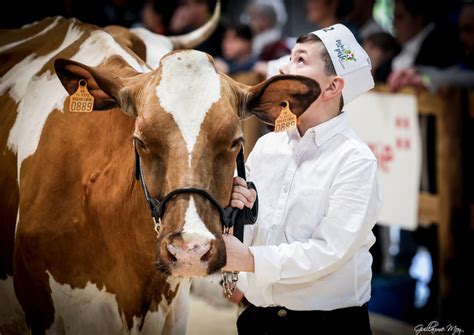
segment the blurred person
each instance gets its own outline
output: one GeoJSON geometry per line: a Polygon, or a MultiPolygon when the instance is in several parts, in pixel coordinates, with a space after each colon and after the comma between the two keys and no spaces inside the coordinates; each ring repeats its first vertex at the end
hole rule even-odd
{"type": "Polygon", "coordinates": [[[434,21],[436,14],[436,4],[429,0],[395,0],[394,17],[393,24],[395,35],[402,48],[400,53],[394,58],[393,63],[392,70],[395,71],[415,65],[425,65],[443,68],[456,64],[459,59],[460,50],[458,45],[453,37],[456,33],[455,27],[450,26],[445,20],[434,21]],[[442,47],[439,45],[442,40],[442,47]]]}
{"type": "MultiPolygon", "coordinates": [[[[438,19],[435,23],[437,12],[436,4],[429,0],[395,0],[394,17],[393,23],[395,35],[401,46],[401,50],[392,61],[392,71],[388,78],[389,86],[395,87],[392,83],[396,77],[400,77],[399,72],[407,68],[415,66],[428,66],[444,68],[457,64],[460,58],[460,51],[459,44],[456,38],[455,28],[450,26],[445,20],[438,19]]],[[[435,154],[434,139],[435,124],[433,117],[420,117],[420,124],[422,136],[423,156],[423,162],[421,182],[421,190],[428,192],[436,192],[436,173],[434,161],[435,154]]]]}
{"type": "Polygon", "coordinates": [[[392,75],[388,84],[392,91],[397,91],[404,86],[412,86],[423,89],[427,89],[434,94],[440,87],[462,87],[474,89],[474,3],[469,3],[464,5],[461,11],[459,19],[459,39],[463,48],[463,55],[459,64],[444,69],[440,69],[430,66],[414,66],[399,70],[392,75]]]}
{"type": "MultiPolygon", "coordinates": [[[[170,33],[173,35],[178,35],[190,32],[200,27],[206,23],[212,15],[214,9],[216,4],[216,0],[180,0],[170,22],[170,33]]],[[[220,57],[222,54],[221,44],[225,29],[224,25],[221,21],[213,34],[201,44],[194,48],[195,49],[208,53],[215,57],[220,57]]]]}
{"type": "Polygon", "coordinates": [[[315,27],[320,29],[326,27],[328,27],[337,23],[342,22],[354,33],[358,40],[358,35],[352,24],[348,24],[348,22],[344,22],[353,9],[353,0],[305,0],[307,14],[306,18],[308,22],[312,23],[315,27]]]}
{"type": "MultiPolygon", "coordinates": [[[[358,40],[358,34],[354,25],[349,22],[344,22],[347,15],[351,12],[353,3],[352,0],[306,0],[305,2],[307,15],[306,17],[307,21],[313,24],[317,28],[324,28],[342,21],[351,31],[358,40]]],[[[280,67],[289,62],[289,53],[288,53],[278,58],[275,58],[269,61],[261,61],[256,63],[254,70],[258,75],[265,77],[269,77],[277,74],[280,67]]],[[[292,47],[294,43],[290,43],[288,47],[292,47]]]]}
{"type": "Polygon", "coordinates": [[[216,58],[215,61],[216,68],[222,72],[231,75],[245,71],[250,71],[253,67],[257,59],[252,54],[252,31],[248,25],[235,25],[227,28],[222,41],[222,58],[216,58]]]}
{"type": "Polygon", "coordinates": [[[386,82],[391,70],[393,58],[397,55],[400,50],[400,47],[395,38],[387,32],[377,32],[366,37],[363,42],[363,47],[370,57],[372,65],[372,73],[376,82],[386,82]]]}
{"type": "Polygon", "coordinates": [[[277,58],[290,53],[290,47],[288,41],[283,35],[282,31],[283,27],[286,23],[287,17],[286,9],[282,0],[252,0],[246,6],[242,21],[250,26],[254,35],[252,49],[253,55],[262,60],[269,60],[277,58]]]}
{"type": "MultiPolygon", "coordinates": [[[[317,28],[323,28],[341,22],[350,29],[354,36],[358,39],[358,34],[354,25],[346,21],[345,19],[352,9],[353,0],[305,0],[307,16],[306,17],[307,21],[313,24],[317,28]]],[[[278,73],[279,68],[283,65],[289,62],[289,53],[279,58],[274,59],[268,62],[264,61],[255,63],[254,71],[258,74],[265,77],[270,77],[278,73]]]]}
{"type": "MultiPolygon", "coordinates": [[[[249,179],[255,182],[259,195],[259,217],[255,225],[245,227],[244,244],[232,235],[225,235],[227,258],[226,271],[245,271],[247,276],[245,295],[250,304],[239,316],[237,326],[239,334],[298,334],[311,328],[310,333],[327,334],[371,334],[367,305],[371,289],[371,257],[369,250],[375,239],[371,231],[376,221],[381,205],[381,195],[378,182],[376,159],[370,149],[354,132],[348,122],[343,106],[372,88],[374,84],[371,74],[368,56],[347,27],[339,24],[299,37],[291,55],[291,61],[280,69],[280,74],[306,76],[319,82],[321,94],[298,119],[297,127],[286,132],[270,133],[259,139],[246,163],[249,173],[249,179]]],[[[231,206],[241,208],[251,208],[256,198],[255,190],[248,190],[244,179],[235,177],[231,206]]],[[[242,297],[237,291],[235,296],[242,297]]]]}
{"type": "Polygon", "coordinates": [[[176,8],[177,4],[177,0],[147,0],[144,5],[142,11],[142,20],[144,27],[157,34],[168,35],[170,31],[169,30],[170,22],[172,15],[176,8]]]}
{"type": "MultiPolygon", "coordinates": [[[[439,3],[428,0],[395,0],[394,17],[393,24],[395,36],[401,46],[401,52],[392,60],[392,71],[388,78],[388,85],[394,90],[400,87],[393,83],[399,81],[395,78],[403,78],[405,73],[412,67],[425,66],[441,69],[445,69],[459,63],[461,52],[456,37],[456,30],[439,11],[439,3]]],[[[428,284],[430,294],[424,306],[419,309],[416,313],[425,313],[428,318],[436,315],[439,292],[438,243],[437,228],[429,222],[425,222],[426,226],[420,226],[413,232],[401,229],[397,232],[393,229],[394,234],[399,234],[399,251],[395,258],[395,271],[409,272],[416,255],[424,246],[428,250],[432,270],[432,276],[428,284]]],[[[435,137],[436,129],[435,117],[431,116],[419,116],[422,151],[422,158],[420,190],[429,193],[437,193],[436,168],[435,160],[436,156],[435,137]]]]}
{"type": "Polygon", "coordinates": [[[349,14],[347,18],[348,21],[354,24],[358,31],[359,37],[363,40],[367,38],[368,36],[376,33],[380,33],[384,31],[382,27],[374,20],[373,15],[373,11],[376,0],[353,0],[353,9],[349,14]]]}
{"type": "MultiPolygon", "coordinates": [[[[131,27],[135,23],[140,21],[140,13],[142,6],[142,1],[122,0],[105,0],[104,8],[104,12],[106,20],[106,25],[118,25],[124,27],[131,27]]],[[[78,1],[78,6],[82,8],[83,11],[87,11],[89,8],[86,7],[78,1]]]]}

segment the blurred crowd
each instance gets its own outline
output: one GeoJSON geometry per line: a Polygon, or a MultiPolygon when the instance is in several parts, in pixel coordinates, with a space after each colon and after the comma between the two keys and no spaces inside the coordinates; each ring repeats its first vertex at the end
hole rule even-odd
{"type": "MultiPolygon", "coordinates": [[[[268,67],[268,62],[289,54],[297,36],[287,36],[285,32],[288,21],[306,21],[314,30],[340,22],[348,26],[366,49],[372,61],[374,78],[380,82],[386,82],[394,91],[405,85],[427,88],[432,91],[444,86],[473,86],[474,20],[473,0],[456,1],[438,0],[377,0],[393,10],[392,27],[383,28],[373,17],[376,0],[300,0],[296,1],[304,9],[298,13],[298,17],[291,17],[295,13],[287,11],[288,0],[249,0],[235,1],[223,0],[221,22],[214,34],[198,48],[216,57],[219,69],[231,75],[243,71],[252,71],[263,76],[279,69],[268,67]],[[235,8],[241,9],[239,13],[235,13],[235,8]]],[[[20,1],[7,3],[1,12],[0,28],[17,27],[48,16],[59,15],[78,18],[83,21],[101,26],[113,24],[127,27],[143,26],[156,33],[167,35],[179,35],[193,30],[204,24],[212,14],[216,0],[49,0],[44,2],[33,2],[26,6],[20,1]]]]}

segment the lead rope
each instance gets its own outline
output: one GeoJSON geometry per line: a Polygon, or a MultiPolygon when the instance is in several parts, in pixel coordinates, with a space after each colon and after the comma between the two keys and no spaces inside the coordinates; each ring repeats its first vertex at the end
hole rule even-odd
{"type": "MultiPolygon", "coordinates": [[[[225,296],[229,299],[231,298],[235,291],[237,286],[239,271],[222,271],[222,283],[225,296]]],[[[237,160],[237,171],[238,176],[246,180],[245,165],[244,158],[243,145],[239,152],[237,160]]],[[[223,232],[226,236],[230,233],[230,227],[224,227],[223,232]]],[[[243,237],[242,239],[238,236],[239,240],[243,241],[243,237]]],[[[235,230],[236,228],[234,227],[234,236],[236,231],[235,230]]]]}

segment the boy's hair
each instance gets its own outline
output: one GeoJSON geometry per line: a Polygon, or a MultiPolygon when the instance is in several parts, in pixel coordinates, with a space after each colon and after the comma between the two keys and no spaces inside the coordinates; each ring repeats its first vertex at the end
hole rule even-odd
{"type": "MultiPolygon", "coordinates": [[[[320,55],[324,63],[324,73],[328,76],[333,75],[337,75],[336,71],[329,54],[321,39],[316,35],[311,33],[307,33],[299,36],[296,41],[296,43],[304,44],[307,43],[314,43],[318,42],[322,44],[324,48],[322,50],[321,55],[320,55]]],[[[339,110],[340,109],[341,112],[344,105],[342,94],[341,95],[339,110]]]]}
{"type": "Polygon", "coordinates": [[[250,26],[243,24],[237,24],[235,25],[229,25],[226,30],[229,31],[233,31],[235,34],[235,36],[244,40],[249,41],[251,42],[253,38],[253,34],[251,29],[250,26]]]}
{"type": "MultiPolygon", "coordinates": [[[[337,75],[329,54],[326,48],[327,47],[324,47],[321,53],[321,57],[323,60],[325,65],[324,68],[325,74],[329,76],[330,75],[337,75]]],[[[323,44],[324,45],[321,39],[316,35],[311,33],[307,33],[307,34],[300,35],[297,39],[296,43],[301,43],[301,44],[318,42],[323,44]]]]}

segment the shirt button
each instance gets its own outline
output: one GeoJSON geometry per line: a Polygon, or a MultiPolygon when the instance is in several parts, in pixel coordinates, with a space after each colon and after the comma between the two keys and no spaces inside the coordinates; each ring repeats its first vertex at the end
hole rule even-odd
{"type": "Polygon", "coordinates": [[[286,193],[288,192],[288,188],[286,185],[283,189],[283,192],[286,193]]]}
{"type": "Polygon", "coordinates": [[[287,311],[284,309],[279,309],[277,313],[279,317],[285,317],[287,315],[287,311]]]}

